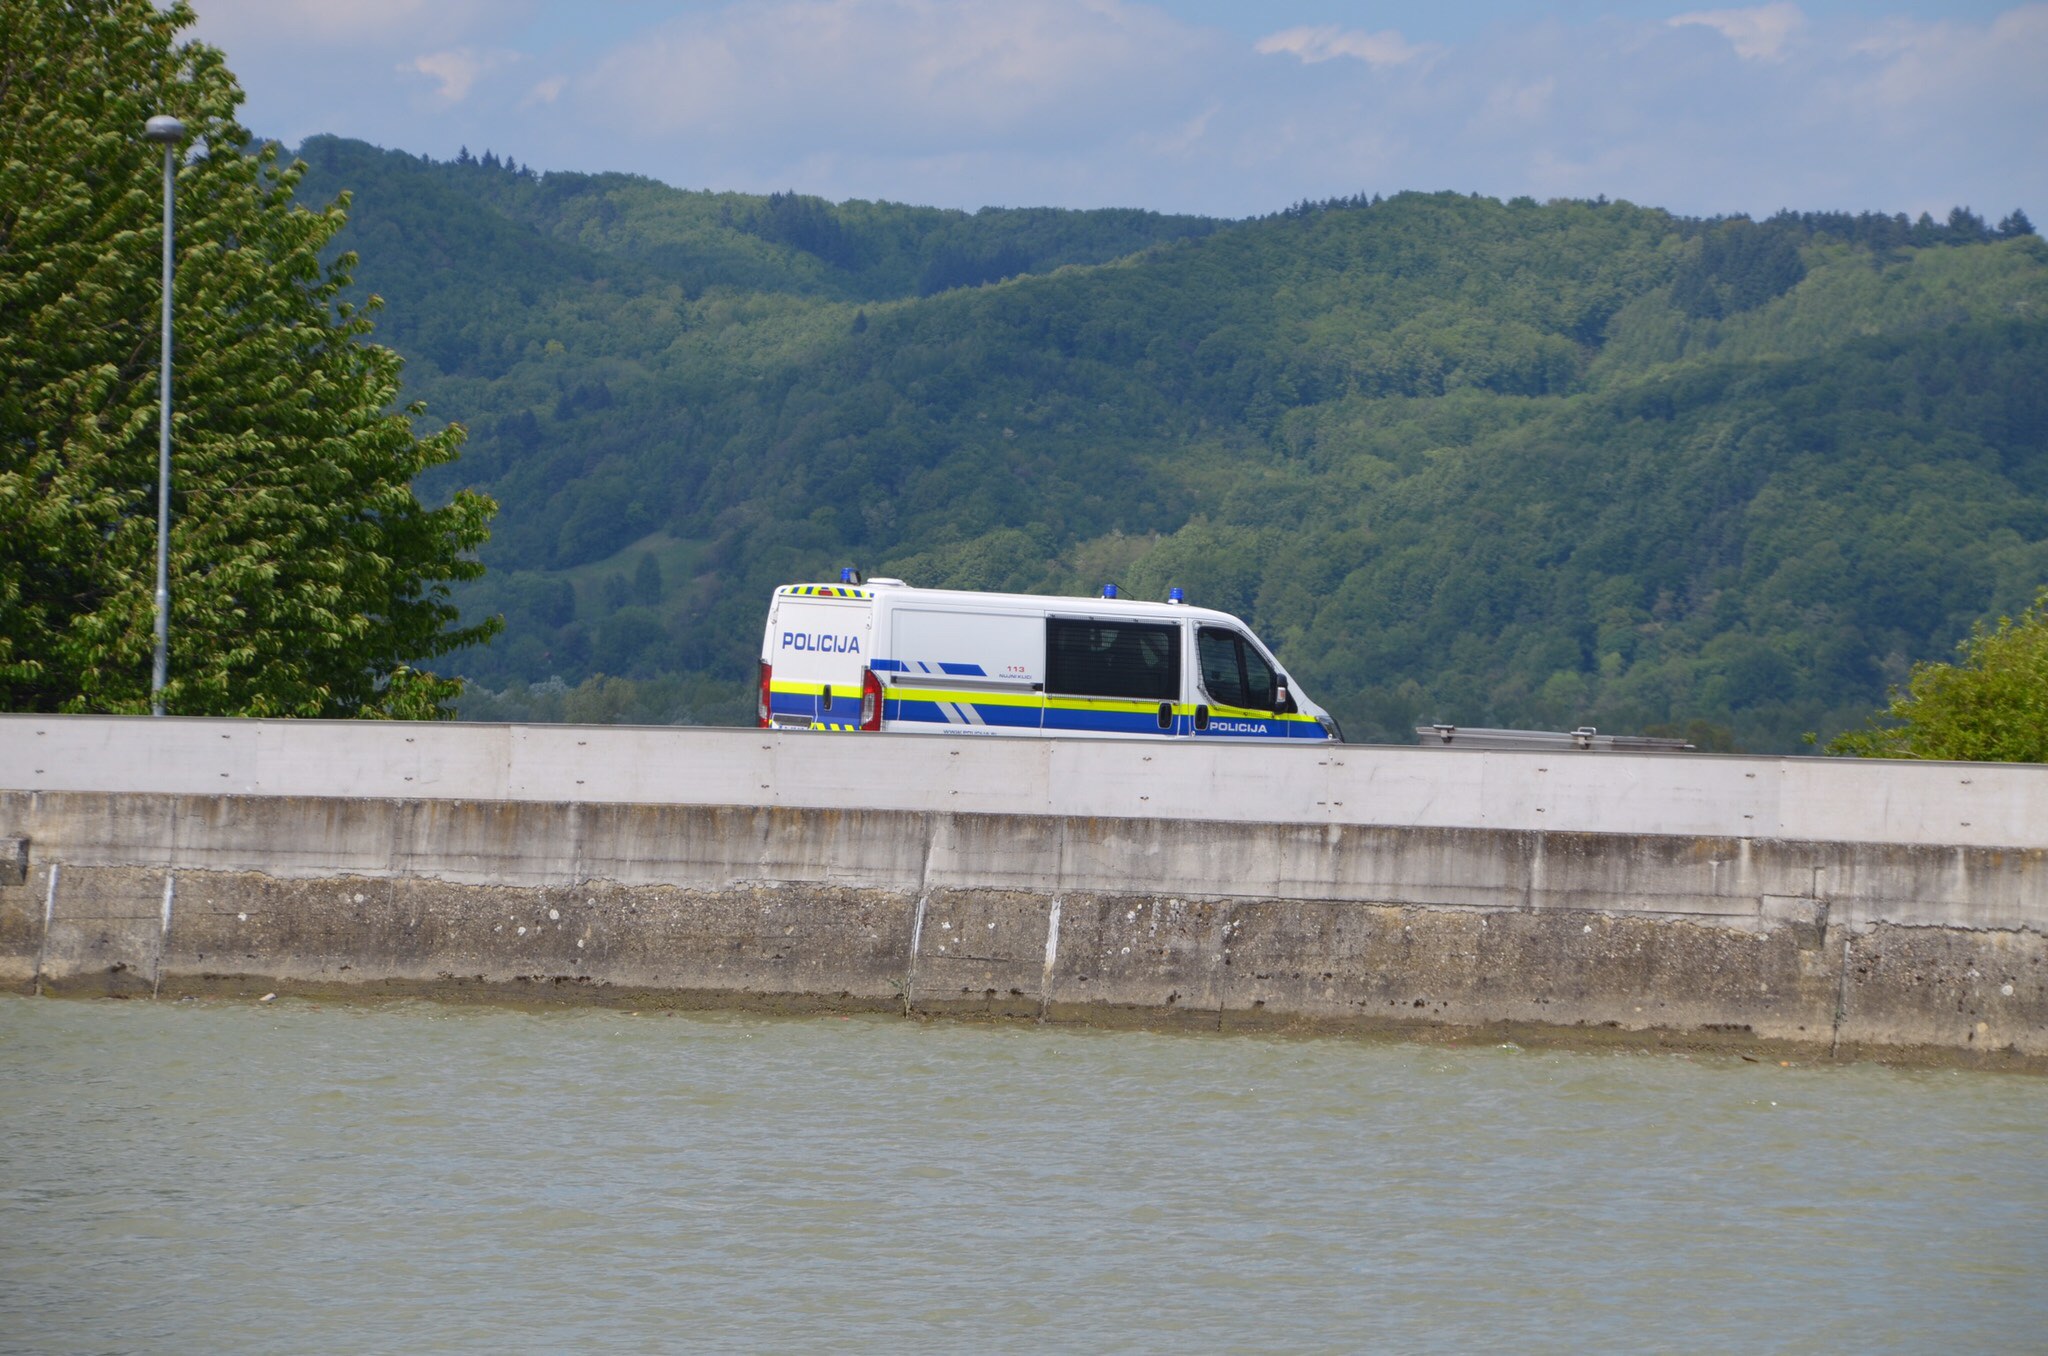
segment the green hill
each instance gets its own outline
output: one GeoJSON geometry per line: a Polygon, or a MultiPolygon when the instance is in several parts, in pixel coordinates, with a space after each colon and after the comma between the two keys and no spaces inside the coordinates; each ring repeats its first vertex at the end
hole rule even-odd
{"type": "Polygon", "coordinates": [[[920,584],[1091,591],[1106,579],[1155,597],[1170,584],[1249,619],[1354,736],[1405,740],[1415,723],[1708,727],[1750,749],[1781,749],[1859,721],[1915,659],[1943,656],[1976,618],[2023,605],[2048,571],[2048,250],[2015,213],[2000,233],[1962,210],[1943,223],[1866,214],[1701,222],[1631,205],[1419,194],[1311,205],[1241,223],[1143,213],[934,209],[674,190],[633,176],[534,175],[497,162],[443,164],[322,137],[303,146],[309,199],[350,189],[360,286],[387,299],[378,337],[408,356],[408,389],[472,431],[463,460],[421,486],[430,498],[470,483],[503,505],[468,610],[506,614],[506,635],[452,665],[480,685],[464,714],[742,720],[768,589],[854,563],[920,584]]]}

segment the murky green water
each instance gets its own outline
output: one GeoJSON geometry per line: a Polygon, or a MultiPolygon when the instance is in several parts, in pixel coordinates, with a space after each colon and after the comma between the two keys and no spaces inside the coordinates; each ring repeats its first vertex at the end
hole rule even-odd
{"type": "Polygon", "coordinates": [[[849,1020],[519,1011],[410,1003],[380,1007],[0,1000],[0,1348],[29,1351],[882,1350],[2042,1350],[2048,1323],[2048,1080],[1967,1073],[1763,1065],[1708,1058],[849,1020]]]}

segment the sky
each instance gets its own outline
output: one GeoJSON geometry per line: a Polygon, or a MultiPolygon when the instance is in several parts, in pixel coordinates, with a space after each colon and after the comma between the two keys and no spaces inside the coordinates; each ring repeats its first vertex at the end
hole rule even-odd
{"type": "Polygon", "coordinates": [[[1358,0],[277,0],[195,0],[196,36],[223,49],[248,94],[243,123],[290,146],[322,131],[444,159],[490,149],[541,170],[628,171],[688,189],[801,192],[942,206],[1136,207],[1242,218],[1333,195],[1448,189],[1500,197],[1615,197],[1693,215],[1845,209],[1944,213],[1961,203],[1996,221],[2017,206],[2048,224],[2048,4],[1987,0],[1777,0],[1743,7],[1628,0],[1369,2],[1358,0]]]}

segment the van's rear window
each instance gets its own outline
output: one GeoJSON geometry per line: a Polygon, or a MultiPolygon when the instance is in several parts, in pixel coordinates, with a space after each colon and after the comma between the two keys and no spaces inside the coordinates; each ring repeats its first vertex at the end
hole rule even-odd
{"type": "Polygon", "coordinates": [[[1046,690],[1054,694],[1169,701],[1179,698],[1181,669],[1180,654],[1181,628],[1175,625],[1052,618],[1047,621],[1048,651],[1046,690]]]}

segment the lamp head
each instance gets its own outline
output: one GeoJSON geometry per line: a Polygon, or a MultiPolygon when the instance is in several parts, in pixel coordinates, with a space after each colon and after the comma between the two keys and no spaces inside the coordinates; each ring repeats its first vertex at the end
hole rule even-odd
{"type": "Polygon", "coordinates": [[[146,123],[143,135],[146,140],[167,145],[174,144],[183,140],[186,134],[185,124],[177,118],[167,115],[157,115],[149,118],[146,123]]]}

